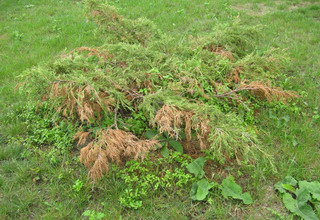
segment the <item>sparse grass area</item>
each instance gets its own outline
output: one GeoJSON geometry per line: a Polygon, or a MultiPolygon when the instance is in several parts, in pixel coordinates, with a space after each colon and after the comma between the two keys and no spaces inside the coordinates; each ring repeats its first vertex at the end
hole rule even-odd
{"type": "MultiPolygon", "coordinates": [[[[278,102],[261,105],[255,109],[255,114],[244,116],[238,108],[237,116],[244,119],[245,123],[256,132],[264,151],[273,157],[277,172],[273,172],[270,163],[263,162],[241,167],[237,164],[218,166],[216,161],[212,165],[214,172],[205,169],[207,179],[220,181],[231,173],[246,192],[250,192],[254,200],[253,205],[244,205],[237,201],[225,199],[216,187],[211,190],[205,203],[193,201],[189,198],[190,187],[164,187],[163,192],[155,191],[146,195],[141,194],[143,205],[137,210],[126,208],[122,204],[138,204],[127,199],[120,203],[119,198],[135,198],[124,195],[128,181],[140,190],[149,189],[144,184],[152,185],[147,174],[142,172],[140,185],[135,185],[135,174],[131,179],[125,180],[130,173],[130,166],[126,168],[121,176],[118,168],[114,167],[94,186],[87,179],[87,170],[79,161],[79,148],[75,147],[71,137],[76,133],[78,124],[64,122],[55,112],[45,106],[37,110],[32,106],[27,105],[28,94],[19,94],[15,88],[22,78],[15,78],[28,68],[56,60],[55,67],[69,65],[68,61],[56,57],[60,54],[67,53],[78,47],[96,47],[105,44],[106,35],[98,31],[96,24],[86,18],[83,2],[74,0],[53,1],[45,0],[1,0],[0,5],[0,108],[1,115],[0,150],[0,219],[75,219],[86,218],[82,215],[87,209],[104,214],[107,219],[275,219],[291,217],[282,204],[280,196],[275,192],[273,185],[289,174],[296,179],[310,181],[319,180],[320,129],[320,4],[316,1],[278,1],[271,3],[265,0],[250,1],[240,0],[225,1],[221,0],[209,1],[201,0],[191,1],[109,0],[110,4],[118,8],[120,14],[133,19],[145,17],[153,21],[163,33],[174,38],[166,47],[168,57],[175,53],[173,48],[183,48],[198,37],[208,37],[214,27],[235,22],[238,15],[241,20],[241,25],[247,26],[262,25],[260,36],[255,44],[254,51],[259,54],[271,47],[280,48],[289,58],[284,64],[285,77],[276,78],[275,84],[286,90],[297,91],[301,97],[295,102],[288,105],[278,102]]],[[[155,176],[160,175],[163,181],[158,180],[158,184],[173,184],[182,180],[189,186],[192,178],[187,175],[184,169],[172,171],[177,165],[177,161],[165,161],[163,167],[149,159],[143,165],[155,176]],[[177,176],[165,176],[166,169],[177,176]]],[[[128,129],[136,134],[143,134],[147,119],[143,115],[135,114],[131,121],[119,118],[130,125],[128,129]]],[[[121,59],[144,60],[150,53],[146,47],[141,54],[135,52],[134,47],[124,56],[120,53],[121,59]],[[130,52],[137,55],[134,59],[130,59],[130,52]]],[[[189,52],[180,54],[189,66],[199,66],[197,61],[187,59],[191,56],[198,57],[189,52]]],[[[100,71],[91,65],[95,60],[81,58],[79,62],[92,71],[100,71]]],[[[169,65],[154,71],[171,71],[177,59],[174,55],[169,65]]],[[[35,74],[34,80],[39,88],[42,81],[35,74]]],[[[109,46],[105,47],[114,52],[123,48],[109,46]]],[[[76,80],[78,72],[68,75],[76,80]]],[[[106,86],[101,80],[94,86],[106,86]]],[[[93,125],[84,125],[85,129],[93,129],[93,125]]],[[[138,63],[136,67],[142,69],[147,67],[138,63]]],[[[41,74],[47,68],[36,70],[41,74]]],[[[163,89],[167,85],[157,82],[163,89]]],[[[104,125],[109,125],[111,121],[103,121],[104,125]]],[[[153,64],[163,62],[156,59],[153,64]]],[[[240,51],[239,60],[244,56],[240,51]]],[[[138,91],[145,94],[149,91],[138,91]]]]}

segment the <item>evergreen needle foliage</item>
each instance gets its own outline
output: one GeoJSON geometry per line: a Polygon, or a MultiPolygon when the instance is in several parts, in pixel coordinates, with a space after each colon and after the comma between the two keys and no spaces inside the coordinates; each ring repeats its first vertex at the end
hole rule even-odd
{"type": "Polygon", "coordinates": [[[36,101],[46,101],[67,120],[77,123],[80,132],[75,137],[82,148],[80,154],[80,161],[90,169],[89,175],[94,181],[109,170],[108,163],[113,162],[120,164],[129,159],[143,158],[148,151],[156,150],[157,140],[142,140],[139,134],[132,134],[122,122],[141,113],[149,124],[143,124],[143,129],[156,128],[162,133],[167,133],[170,137],[184,142],[185,152],[199,154],[204,151],[210,159],[223,163],[256,163],[260,157],[272,161],[272,157],[264,152],[253,127],[247,126],[236,110],[243,105],[248,109],[257,102],[264,101],[282,100],[286,101],[298,97],[294,92],[281,90],[275,81],[283,75],[281,63],[286,59],[275,52],[256,53],[255,48],[259,27],[243,27],[238,20],[231,25],[219,26],[206,36],[198,37],[182,43],[177,43],[171,38],[159,31],[152,22],[144,19],[132,20],[120,16],[115,8],[96,0],[86,0],[88,15],[97,23],[101,31],[106,37],[106,43],[98,48],[83,47],[61,55],[53,62],[30,69],[21,76],[26,83],[20,88],[22,92],[27,93],[36,101]],[[87,138],[91,138],[90,142],[85,145],[87,138]]]}

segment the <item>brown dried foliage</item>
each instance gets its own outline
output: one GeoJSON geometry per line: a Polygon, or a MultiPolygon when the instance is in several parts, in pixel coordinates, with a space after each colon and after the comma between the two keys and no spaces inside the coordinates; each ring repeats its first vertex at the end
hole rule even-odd
{"type": "Polygon", "coordinates": [[[108,15],[107,12],[100,10],[92,10],[91,14],[93,18],[98,17],[98,18],[100,17],[104,17],[110,19],[112,22],[121,21],[123,20],[123,16],[118,15],[114,10],[108,10],[108,15]]]}
{"type": "MultiPolygon", "coordinates": [[[[199,93],[201,96],[202,97],[209,100],[210,98],[211,97],[207,95],[201,84],[196,79],[184,76],[180,78],[182,84],[183,84],[188,87],[186,90],[186,92],[192,95],[194,95],[195,92],[199,93]]],[[[209,83],[213,83],[215,82],[211,82],[209,83]]]]}
{"type": "Polygon", "coordinates": [[[223,46],[209,45],[204,48],[216,54],[228,59],[232,61],[236,60],[235,59],[232,53],[224,48],[223,46]]]}
{"type": "MultiPolygon", "coordinates": [[[[113,162],[120,165],[125,161],[131,159],[139,159],[143,160],[145,157],[147,152],[154,150],[156,145],[158,144],[158,140],[141,140],[131,133],[118,129],[109,129],[104,130],[100,130],[97,134],[96,140],[91,142],[80,151],[80,160],[89,170],[88,176],[94,181],[102,177],[104,173],[107,173],[109,169],[109,163],[113,162]]],[[[82,137],[83,134],[81,134],[75,137],[80,141],[79,136],[82,137]]]]}
{"type": "Polygon", "coordinates": [[[117,89],[125,93],[126,97],[129,101],[134,101],[135,99],[139,99],[143,97],[143,94],[140,92],[138,92],[142,89],[147,89],[148,91],[152,91],[153,86],[154,86],[152,81],[151,79],[151,75],[150,73],[146,73],[144,74],[145,78],[140,82],[135,81],[137,80],[133,80],[129,83],[128,87],[130,88],[126,89],[125,89],[120,86],[115,86],[117,89]]]}
{"type": "Polygon", "coordinates": [[[86,47],[81,47],[76,49],[72,52],[72,53],[76,51],[79,52],[88,52],[87,56],[96,56],[103,59],[105,61],[112,57],[111,53],[110,55],[106,50],[100,50],[96,48],[86,47]]]}
{"type": "Polygon", "coordinates": [[[90,132],[78,131],[74,136],[73,138],[76,140],[78,140],[78,141],[77,145],[80,146],[86,143],[90,134],[90,132]]]}
{"type": "Polygon", "coordinates": [[[239,84],[241,81],[240,75],[241,71],[241,68],[239,67],[235,68],[230,72],[230,73],[227,80],[229,81],[227,82],[233,82],[231,83],[239,84]]]}
{"type": "Polygon", "coordinates": [[[114,100],[105,92],[101,91],[97,91],[92,87],[90,85],[78,86],[71,82],[57,81],[57,82],[52,83],[50,94],[49,97],[53,98],[56,97],[61,97],[63,100],[62,104],[57,108],[57,112],[62,112],[65,117],[69,117],[76,114],[81,121],[86,121],[91,122],[92,119],[100,119],[103,115],[103,111],[107,111],[111,112],[114,106],[114,100]]]}
{"type": "Polygon", "coordinates": [[[250,91],[250,93],[259,98],[265,100],[269,101],[278,100],[282,100],[284,101],[291,98],[297,98],[298,96],[297,94],[292,91],[285,91],[278,87],[271,87],[263,83],[258,81],[254,81],[247,84],[242,83],[239,88],[239,90],[246,90],[250,91]]]}
{"type": "Polygon", "coordinates": [[[270,102],[275,100],[280,101],[286,101],[289,99],[297,98],[299,97],[295,92],[291,91],[285,91],[278,87],[272,87],[261,82],[257,81],[254,81],[249,83],[245,83],[245,82],[241,83],[239,87],[231,91],[220,94],[214,95],[215,97],[222,98],[232,98],[241,101],[239,96],[237,96],[237,93],[241,91],[247,91],[251,93],[253,95],[263,100],[270,102]]]}
{"type": "Polygon", "coordinates": [[[197,138],[199,142],[200,149],[205,149],[207,146],[207,139],[210,131],[209,120],[200,120],[197,122],[191,119],[195,116],[194,112],[181,110],[173,106],[165,105],[157,112],[154,120],[159,128],[160,133],[166,132],[172,137],[178,139],[180,129],[184,127],[184,131],[186,136],[187,143],[190,143],[192,139],[192,130],[195,130],[197,133],[197,138]]]}

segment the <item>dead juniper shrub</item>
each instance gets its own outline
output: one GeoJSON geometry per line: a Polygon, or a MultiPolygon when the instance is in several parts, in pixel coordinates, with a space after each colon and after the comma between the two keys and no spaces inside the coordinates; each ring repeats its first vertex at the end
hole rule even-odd
{"type": "Polygon", "coordinates": [[[258,81],[254,81],[247,84],[241,84],[239,88],[241,90],[246,90],[250,92],[253,95],[263,100],[269,101],[270,102],[275,100],[280,101],[285,101],[289,99],[297,98],[298,96],[295,92],[291,91],[285,91],[278,87],[272,87],[258,81]]]}
{"type": "Polygon", "coordinates": [[[196,122],[192,118],[194,117],[194,113],[191,111],[180,110],[176,107],[167,105],[165,105],[160,109],[159,109],[154,119],[154,120],[158,127],[160,133],[166,132],[172,137],[178,139],[179,137],[180,129],[184,127],[184,132],[186,136],[186,140],[190,143],[192,139],[192,129],[197,132],[197,139],[199,142],[199,146],[198,150],[202,150],[206,148],[205,142],[210,131],[210,128],[207,120],[204,120],[196,122]]]}
{"type": "Polygon", "coordinates": [[[55,98],[57,97],[61,99],[61,104],[56,106],[57,112],[62,112],[65,117],[71,117],[77,115],[80,121],[85,121],[90,122],[93,120],[97,120],[102,118],[104,114],[112,111],[115,105],[114,99],[109,96],[106,92],[96,91],[91,85],[78,86],[71,82],[66,83],[57,81],[52,83],[48,98],[55,98]]]}
{"type": "Polygon", "coordinates": [[[239,67],[235,67],[237,68],[232,69],[228,75],[227,81],[230,83],[232,83],[239,84],[241,81],[241,75],[242,69],[239,67]]]}
{"type": "Polygon", "coordinates": [[[166,133],[172,138],[180,140],[181,134],[186,135],[185,146],[186,152],[205,152],[209,158],[222,163],[257,163],[262,156],[271,161],[271,157],[265,154],[255,132],[256,128],[245,125],[238,111],[240,105],[250,109],[250,105],[256,102],[286,101],[298,97],[294,92],[281,90],[277,83],[285,71],[282,58],[274,52],[256,53],[255,48],[259,28],[242,26],[239,22],[217,26],[212,33],[202,37],[194,37],[190,40],[177,43],[174,39],[159,33],[152,23],[146,20],[130,20],[120,16],[113,7],[95,0],[86,0],[89,16],[97,22],[101,30],[108,34],[107,43],[98,48],[84,47],[77,48],[69,53],[63,54],[51,63],[27,70],[21,76],[25,83],[20,88],[22,93],[41,103],[45,101],[67,120],[78,123],[79,131],[74,137],[82,148],[80,155],[81,161],[89,170],[89,177],[96,180],[109,170],[110,163],[120,164],[129,159],[143,159],[148,152],[156,149],[157,141],[140,139],[145,127],[158,129],[159,133],[166,133]],[[143,128],[129,129],[125,126],[117,125],[125,121],[137,121],[144,117],[143,128]],[[110,119],[114,115],[113,124],[102,122],[110,119]],[[92,125],[95,129],[81,129],[92,125]],[[128,131],[136,131],[134,135],[128,131]],[[258,99],[252,99],[253,95],[258,99]]]}
{"type": "Polygon", "coordinates": [[[233,114],[224,114],[214,106],[208,106],[202,107],[190,104],[188,105],[183,105],[188,108],[194,108],[194,110],[181,110],[174,106],[164,105],[157,113],[154,120],[159,129],[160,132],[166,132],[177,140],[179,136],[179,132],[184,132],[186,136],[186,150],[190,152],[195,152],[194,149],[199,152],[204,151],[212,159],[221,163],[230,162],[236,160],[238,164],[245,163],[256,163],[261,154],[271,161],[270,156],[264,153],[261,149],[255,133],[246,129],[240,120],[233,114]],[[196,132],[196,139],[198,146],[194,143],[194,136],[191,136],[192,132],[196,132]],[[188,145],[193,142],[192,146],[188,145]],[[192,147],[193,149],[187,149],[192,147]]]}
{"type": "Polygon", "coordinates": [[[144,101],[141,105],[142,109],[147,112],[153,117],[152,124],[158,128],[160,133],[165,132],[169,134],[172,138],[179,139],[182,132],[186,137],[186,141],[184,147],[187,152],[198,152],[205,151],[210,158],[221,163],[236,161],[239,163],[256,163],[262,154],[266,159],[272,162],[272,158],[268,155],[264,153],[262,149],[255,133],[252,129],[246,127],[236,113],[224,113],[215,105],[200,103],[193,103],[185,99],[176,97],[168,92],[157,93],[159,94],[151,94],[145,97],[144,101]],[[152,105],[152,103],[160,103],[162,102],[166,103],[162,106],[152,105]]]}
{"type": "MultiPolygon", "coordinates": [[[[156,145],[158,144],[158,140],[141,140],[131,133],[122,130],[116,129],[111,129],[109,128],[105,130],[99,130],[96,134],[95,139],[82,148],[80,152],[80,162],[84,164],[89,170],[88,177],[95,181],[96,180],[102,177],[103,174],[108,172],[109,168],[111,162],[115,163],[119,165],[123,164],[125,161],[133,159],[136,160],[140,159],[144,159],[147,153],[148,152],[156,149],[156,145]]],[[[87,138],[89,134],[85,132],[75,134],[75,139],[78,139],[78,145],[85,143],[87,138]]]]}
{"type": "Polygon", "coordinates": [[[223,57],[224,58],[228,59],[232,61],[236,60],[235,59],[233,55],[230,51],[227,51],[224,47],[211,44],[212,45],[205,46],[205,50],[206,49],[216,54],[217,55],[219,55],[223,57]]]}
{"type": "Polygon", "coordinates": [[[74,135],[73,139],[76,140],[78,140],[77,145],[79,146],[83,146],[86,142],[87,144],[87,141],[91,139],[89,139],[90,133],[90,132],[79,131],[74,135]]]}
{"type": "Polygon", "coordinates": [[[97,48],[85,47],[81,47],[74,50],[77,52],[87,52],[87,56],[92,57],[90,56],[95,56],[99,58],[103,59],[103,61],[107,61],[107,60],[112,57],[111,56],[108,52],[108,51],[101,49],[97,48]]]}

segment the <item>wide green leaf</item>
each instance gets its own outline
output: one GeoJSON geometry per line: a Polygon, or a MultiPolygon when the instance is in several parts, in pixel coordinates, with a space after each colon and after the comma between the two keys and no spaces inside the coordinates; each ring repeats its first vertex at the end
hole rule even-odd
{"type": "Polygon", "coordinates": [[[310,196],[306,190],[301,190],[301,192],[297,192],[298,194],[297,200],[294,199],[291,194],[287,193],[286,192],[283,196],[283,202],[286,208],[293,213],[301,217],[306,220],[318,220],[318,218],[315,213],[311,206],[306,202],[310,196]]]}
{"type": "Polygon", "coordinates": [[[198,185],[196,181],[194,184],[193,182],[190,193],[190,198],[193,200],[197,200],[196,193],[197,195],[198,185]]]}
{"type": "Polygon", "coordinates": [[[296,208],[296,200],[294,199],[293,198],[289,193],[285,193],[283,196],[283,202],[285,206],[289,211],[294,212],[295,212],[296,208]]]}
{"type": "Polygon", "coordinates": [[[167,147],[168,146],[163,146],[160,151],[160,154],[164,157],[168,157],[169,155],[169,151],[167,147]]]}
{"type": "Polygon", "coordinates": [[[243,204],[252,204],[253,202],[251,195],[247,192],[246,193],[242,193],[242,189],[241,186],[235,183],[233,176],[229,176],[229,177],[223,180],[222,183],[220,187],[222,191],[222,194],[225,198],[232,197],[232,198],[241,200],[245,203],[243,204]]]}
{"type": "Polygon", "coordinates": [[[292,185],[288,184],[282,184],[283,189],[284,189],[290,192],[295,193],[296,191],[296,190],[292,185]]]}
{"type": "Polygon", "coordinates": [[[299,181],[299,184],[292,176],[287,176],[285,179],[275,184],[275,188],[281,193],[283,194],[282,198],[284,204],[287,209],[296,215],[301,217],[307,220],[314,220],[318,219],[318,218],[312,206],[310,206],[310,201],[314,206],[317,211],[317,207],[316,205],[317,201],[320,201],[320,183],[316,181],[315,182],[299,181]],[[287,192],[292,192],[290,193],[287,192]]]}
{"type": "Polygon", "coordinates": [[[313,204],[318,215],[320,215],[320,202],[314,202],[313,204]]]}
{"type": "Polygon", "coordinates": [[[306,204],[300,206],[299,205],[297,210],[296,212],[297,214],[306,220],[319,220],[319,219],[315,213],[312,207],[306,203],[306,204]]]}
{"type": "Polygon", "coordinates": [[[158,136],[158,132],[155,130],[149,130],[145,132],[144,135],[146,138],[151,139],[155,137],[157,134],[158,136]]]}
{"type": "Polygon", "coordinates": [[[296,192],[296,198],[298,205],[302,205],[306,204],[310,199],[311,201],[311,196],[309,191],[305,188],[299,188],[296,192]]]}
{"type": "Polygon", "coordinates": [[[281,193],[286,193],[286,190],[288,190],[288,185],[292,186],[293,187],[297,186],[297,182],[294,178],[290,176],[286,176],[282,181],[280,181],[274,185],[275,189],[279,191],[281,193]]]}
{"type": "Polygon", "coordinates": [[[205,173],[203,169],[204,168],[205,160],[206,162],[205,158],[200,157],[196,159],[189,164],[188,164],[186,168],[187,168],[189,172],[194,174],[196,178],[201,178],[203,177],[205,173]]]}
{"type": "Polygon", "coordinates": [[[183,153],[183,147],[181,143],[175,140],[171,139],[170,141],[169,139],[169,145],[174,148],[177,152],[183,153]]]}
{"type": "Polygon", "coordinates": [[[299,181],[299,186],[301,189],[305,189],[312,194],[312,197],[316,200],[320,201],[320,183],[317,181],[310,182],[304,181],[299,181]]]}
{"type": "Polygon", "coordinates": [[[205,179],[203,179],[193,184],[191,189],[190,194],[191,199],[195,200],[199,200],[200,201],[205,199],[208,194],[210,189],[214,186],[214,183],[210,183],[205,179]]]}

